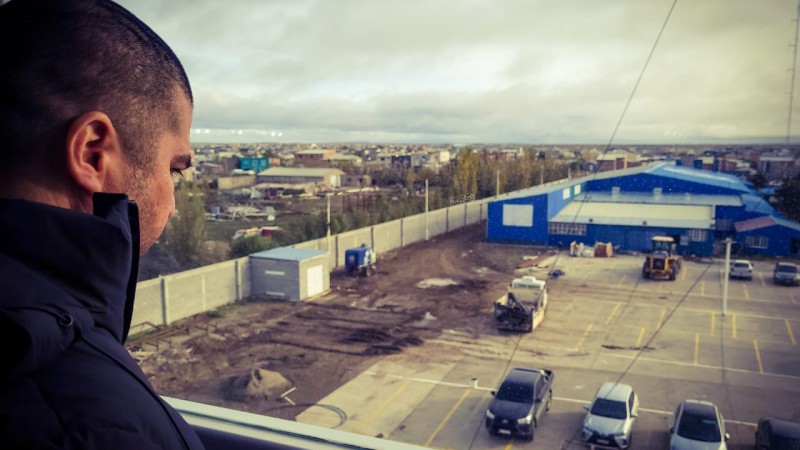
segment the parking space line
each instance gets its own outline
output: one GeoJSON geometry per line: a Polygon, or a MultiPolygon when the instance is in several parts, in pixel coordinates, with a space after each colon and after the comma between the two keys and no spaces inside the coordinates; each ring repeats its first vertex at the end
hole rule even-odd
{"type": "Polygon", "coordinates": [[[701,295],[705,295],[705,285],[704,281],[701,281],[700,283],[700,287],[701,295]]]}
{"type": "Polygon", "coordinates": [[[758,275],[760,279],[762,286],[766,286],[766,283],[763,274],[760,272],[758,272],[758,275]]]}
{"type": "Polygon", "coordinates": [[[660,317],[657,322],[656,325],[655,329],[658,330],[660,329],[662,325],[666,315],[667,310],[666,307],[662,307],[662,309],[660,317]]]}
{"type": "Polygon", "coordinates": [[[792,302],[792,303],[796,304],[798,303],[796,299],[793,294],[791,294],[790,292],[789,297],[792,302]]]}
{"type": "Polygon", "coordinates": [[[710,314],[710,336],[714,336],[715,328],[715,314],[716,313],[712,312],[710,314]]]}
{"type": "Polygon", "coordinates": [[[586,338],[590,332],[593,326],[593,324],[589,324],[580,340],[579,341],[576,348],[579,350],[583,342],[586,338]]]}
{"type": "Polygon", "coordinates": [[[447,414],[440,424],[437,427],[432,434],[424,444],[423,447],[429,447],[431,443],[436,436],[446,424],[450,419],[455,412],[460,406],[472,390],[466,390],[459,399],[447,414]]]}
{"type": "Polygon", "coordinates": [[[693,360],[695,365],[699,364],[698,363],[699,349],[699,345],[700,337],[699,333],[695,333],[695,338],[694,358],[693,360]]]}
{"type": "Polygon", "coordinates": [[[682,281],[686,279],[686,276],[687,270],[683,269],[685,270],[681,270],[681,279],[682,281]]]}
{"type": "Polygon", "coordinates": [[[637,339],[636,344],[632,353],[632,354],[634,358],[636,357],[638,353],[642,351],[642,343],[645,332],[645,327],[640,327],[640,332],[637,339]]]}
{"type": "MultiPolygon", "coordinates": [[[[758,372],[753,370],[735,368],[728,366],[726,367],[702,364],[693,365],[693,363],[676,360],[669,360],[647,357],[641,355],[635,358],[639,362],[649,362],[657,364],[664,364],[677,366],[690,367],[712,370],[716,372],[722,371],[731,373],[754,374],[758,374],[758,372]]],[[[782,379],[795,380],[800,380],[799,376],[770,372],[764,372],[763,375],[782,379]]],[[[624,353],[604,353],[605,357],[625,359],[635,359],[624,353]]]]}
{"type": "Polygon", "coordinates": [[[613,309],[607,318],[605,322],[606,325],[609,324],[612,319],[618,310],[622,303],[618,302],[613,309]]]}
{"type": "Polygon", "coordinates": [[[792,345],[796,345],[796,342],[794,334],[790,323],[788,319],[785,319],[785,323],[787,331],[789,335],[792,345]]]}
{"type": "Polygon", "coordinates": [[[742,284],[742,285],[744,292],[745,299],[750,300],[750,295],[746,285],[742,284]]]}
{"type": "Polygon", "coordinates": [[[558,314],[558,317],[560,317],[567,313],[567,312],[572,310],[574,307],[574,303],[572,302],[570,302],[565,308],[563,311],[558,314]]]}
{"type": "Polygon", "coordinates": [[[732,314],[732,337],[733,339],[737,339],[737,333],[736,318],[736,314],[732,314]]]}
{"type": "Polygon", "coordinates": [[[758,345],[757,340],[754,339],[753,342],[759,369],[759,372],[763,374],[764,372],[762,361],[758,345]]]}
{"type": "Polygon", "coordinates": [[[617,287],[621,287],[626,279],[627,277],[627,275],[623,275],[621,279],[617,284],[617,287]]]}
{"type": "Polygon", "coordinates": [[[401,385],[394,393],[377,407],[373,411],[369,416],[367,416],[355,430],[354,433],[360,433],[371,421],[375,417],[385,409],[385,407],[392,403],[395,399],[397,397],[410,385],[412,381],[411,379],[408,379],[401,384],[401,385]]]}
{"type": "Polygon", "coordinates": [[[508,443],[504,450],[509,450],[513,447],[512,446],[513,441],[512,441],[508,443]]]}

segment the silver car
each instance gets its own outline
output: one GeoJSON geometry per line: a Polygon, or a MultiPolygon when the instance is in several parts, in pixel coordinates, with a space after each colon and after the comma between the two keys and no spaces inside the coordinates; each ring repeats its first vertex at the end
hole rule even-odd
{"type": "Polygon", "coordinates": [[[715,404],[706,401],[696,400],[685,400],[679,404],[675,412],[673,425],[670,429],[670,450],[727,450],[726,442],[729,438],[729,434],[725,432],[724,419],[715,404]]]}
{"type": "Polygon", "coordinates": [[[612,382],[608,382],[603,384],[597,392],[591,404],[586,407],[587,411],[582,432],[582,439],[584,443],[625,449],[630,446],[632,438],[632,427],[638,417],[639,399],[631,386],[624,384],[612,382]]]}

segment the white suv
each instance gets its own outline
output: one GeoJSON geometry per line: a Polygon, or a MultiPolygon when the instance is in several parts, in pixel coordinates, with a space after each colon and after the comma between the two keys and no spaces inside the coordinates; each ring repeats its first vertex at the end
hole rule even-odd
{"type": "Polygon", "coordinates": [[[732,279],[737,278],[752,280],[753,274],[753,267],[749,260],[735,260],[731,262],[730,267],[729,277],[732,279]]]}
{"type": "Polygon", "coordinates": [[[586,407],[587,412],[582,433],[583,442],[591,445],[624,449],[630,446],[632,438],[632,428],[638,416],[639,399],[631,386],[620,383],[608,382],[603,384],[597,392],[594,399],[590,405],[586,407]]]}

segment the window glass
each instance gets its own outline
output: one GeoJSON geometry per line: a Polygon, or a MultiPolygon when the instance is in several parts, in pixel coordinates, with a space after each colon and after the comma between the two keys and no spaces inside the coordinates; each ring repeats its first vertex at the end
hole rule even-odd
{"type": "Polygon", "coordinates": [[[495,397],[500,400],[515,402],[531,402],[533,395],[533,386],[529,385],[507,382],[501,386],[495,397]]]}
{"type": "Polygon", "coordinates": [[[681,418],[678,427],[677,434],[682,437],[693,440],[705,442],[721,442],[721,433],[716,419],[689,413],[684,413],[681,418]]]}
{"type": "Polygon", "coordinates": [[[627,419],[627,410],[625,402],[615,401],[604,399],[597,398],[591,410],[591,414],[593,415],[617,419],[627,419]]]}

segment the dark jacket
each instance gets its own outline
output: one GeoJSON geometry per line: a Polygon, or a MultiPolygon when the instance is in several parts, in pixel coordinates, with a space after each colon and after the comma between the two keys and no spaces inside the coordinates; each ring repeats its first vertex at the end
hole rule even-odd
{"type": "Polygon", "coordinates": [[[0,446],[4,449],[164,449],[203,448],[197,436],[181,417],[157,395],[136,363],[123,346],[131,321],[138,265],[139,237],[137,207],[121,195],[96,194],[94,216],[23,200],[0,200],[0,446]]]}

